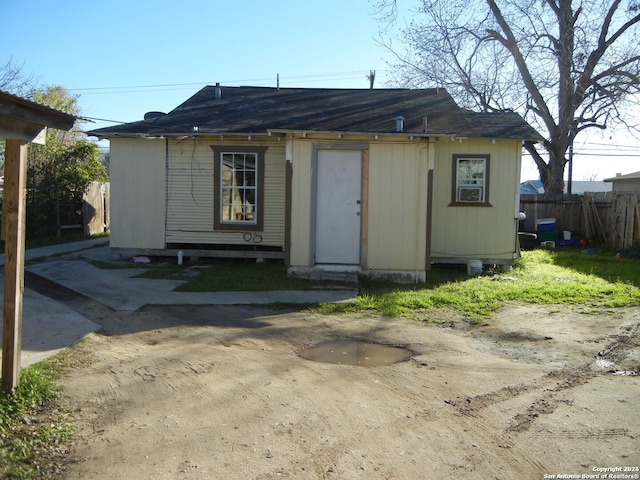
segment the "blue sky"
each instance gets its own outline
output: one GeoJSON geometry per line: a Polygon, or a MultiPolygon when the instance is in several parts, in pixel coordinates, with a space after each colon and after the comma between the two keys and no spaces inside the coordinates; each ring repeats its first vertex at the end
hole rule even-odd
{"type": "MultiPolygon", "coordinates": [[[[41,0],[0,0],[0,66],[10,58],[23,67],[23,73],[34,75],[42,85],[62,85],[78,97],[83,116],[125,122],[140,120],[147,111],[170,111],[207,84],[276,86],[276,76],[280,74],[280,86],[286,87],[368,88],[367,74],[376,69],[376,87],[388,87],[390,55],[378,44],[379,30],[374,0],[152,0],[60,0],[56,2],[41,0]]],[[[581,180],[594,176],[599,179],[639,170],[640,145],[622,131],[591,135],[587,144],[577,141],[573,180],[581,180]],[[626,147],[603,162],[591,154],[580,156],[580,152],[600,153],[611,151],[611,144],[626,147]]],[[[533,162],[524,157],[522,179],[538,178],[533,162]]],[[[102,121],[84,126],[88,129],[111,125],[102,121]]],[[[406,12],[399,24],[410,21],[406,12]]],[[[404,5],[416,5],[413,0],[404,5]]]]}
{"type": "Polygon", "coordinates": [[[23,72],[35,75],[42,84],[60,84],[79,97],[84,116],[123,121],[139,120],[149,110],[169,111],[207,84],[276,86],[276,76],[280,74],[280,86],[368,88],[368,71],[376,69],[376,86],[381,86],[386,65],[384,49],[376,44],[378,29],[374,7],[369,0],[331,0],[313,1],[291,0],[210,0],[206,1],[130,0],[85,1],[67,0],[53,3],[40,0],[0,0],[0,45],[4,46],[0,59],[2,65],[10,55],[16,63],[23,64],[23,72]]]}

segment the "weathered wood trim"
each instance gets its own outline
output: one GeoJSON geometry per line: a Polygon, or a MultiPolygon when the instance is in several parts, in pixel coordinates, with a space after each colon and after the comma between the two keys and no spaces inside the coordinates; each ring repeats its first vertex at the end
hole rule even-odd
{"type": "Polygon", "coordinates": [[[281,251],[243,250],[219,250],[197,249],[149,249],[127,248],[112,248],[112,253],[116,256],[127,258],[141,255],[163,257],[177,257],[178,252],[182,252],[184,257],[221,258],[242,258],[265,259],[284,259],[285,253],[281,251]]]}
{"type": "Polygon", "coordinates": [[[210,146],[214,153],[214,206],[214,229],[217,231],[264,231],[264,221],[265,207],[264,203],[265,173],[265,153],[268,147],[264,146],[236,146],[212,145],[210,146]],[[220,156],[221,152],[242,153],[253,153],[257,154],[258,167],[257,190],[257,220],[255,225],[249,224],[243,224],[223,223],[220,214],[220,181],[221,177],[220,156]]]}
{"type": "Polygon", "coordinates": [[[284,238],[285,242],[284,249],[284,257],[285,265],[289,266],[291,263],[291,249],[292,229],[291,225],[292,219],[292,193],[293,171],[293,166],[290,161],[286,161],[285,182],[285,227],[284,238]]]}
{"type": "Polygon", "coordinates": [[[361,214],[361,265],[363,269],[366,269],[368,264],[368,223],[369,177],[369,152],[368,148],[362,150],[362,162],[361,166],[362,172],[361,199],[361,206],[360,210],[361,214]]]}
{"type": "Polygon", "coordinates": [[[427,207],[426,225],[425,248],[425,270],[429,271],[431,267],[432,231],[433,209],[433,178],[434,176],[433,169],[429,169],[427,179],[427,207]]]}

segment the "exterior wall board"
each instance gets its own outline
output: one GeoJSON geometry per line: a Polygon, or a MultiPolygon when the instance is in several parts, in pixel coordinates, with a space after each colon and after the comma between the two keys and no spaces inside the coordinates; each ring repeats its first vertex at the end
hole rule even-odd
{"type": "Polygon", "coordinates": [[[370,145],[369,200],[369,238],[367,255],[368,261],[366,269],[402,271],[425,270],[425,253],[427,206],[427,168],[426,157],[420,156],[420,145],[414,143],[400,144],[388,144],[379,143],[370,145]]]}
{"type": "Polygon", "coordinates": [[[168,186],[167,191],[168,202],[166,242],[173,243],[252,245],[257,244],[280,247],[284,247],[285,211],[285,179],[284,142],[270,142],[256,141],[242,143],[206,138],[171,140],[169,148],[168,186]],[[245,146],[249,149],[253,146],[268,146],[265,156],[264,189],[264,227],[263,231],[245,235],[243,231],[215,231],[214,226],[213,209],[218,207],[214,197],[214,158],[211,145],[222,145],[245,146]]]}
{"type": "Polygon", "coordinates": [[[115,138],[110,140],[111,216],[110,246],[116,248],[143,248],[160,249],[165,247],[164,239],[166,203],[165,192],[166,179],[165,142],[160,140],[119,139],[115,138]]]}
{"type": "MultiPolygon", "coordinates": [[[[421,155],[421,150],[426,144],[402,142],[370,142],[371,138],[352,142],[369,146],[368,195],[368,216],[365,223],[367,229],[366,264],[362,266],[365,270],[382,270],[397,272],[413,272],[425,269],[425,252],[427,207],[426,209],[428,162],[427,155],[421,155]]],[[[314,146],[320,146],[325,143],[334,147],[339,143],[331,139],[292,139],[293,170],[291,223],[292,221],[290,267],[313,267],[313,216],[314,181],[312,159],[314,146]]]]}
{"type": "Polygon", "coordinates": [[[450,259],[479,259],[510,260],[514,258],[517,229],[517,204],[521,156],[521,143],[517,141],[470,140],[454,141],[447,139],[439,139],[435,144],[435,159],[432,236],[432,255],[434,261],[450,259]],[[489,199],[490,207],[478,206],[450,206],[453,184],[452,159],[454,154],[490,154],[489,187],[489,199]]]}
{"type": "Polygon", "coordinates": [[[311,239],[312,225],[311,221],[312,203],[312,160],[313,142],[303,140],[291,139],[293,163],[291,221],[291,231],[290,262],[293,267],[307,267],[312,265],[311,239]]]}
{"type": "MultiPolygon", "coordinates": [[[[431,256],[434,263],[440,260],[489,259],[510,261],[514,258],[521,145],[520,141],[465,140],[461,142],[443,138],[427,141],[374,141],[369,137],[344,143],[368,146],[367,216],[364,222],[367,242],[362,269],[371,271],[414,272],[424,270],[427,259],[427,209],[429,168],[433,165],[431,256]],[[450,206],[452,185],[452,159],[454,154],[490,154],[489,207],[450,206]]],[[[326,144],[334,147],[344,141],[327,137],[232,141],[201,137],[197,139],[167,140],[113,139],[111,143],[112,209],[111,243],[113,247],[128,248],[162,249],[169,243],[253,245],[257,237],[241,231],[216,231],[213,226],[214,190],[214,159],[210,145],[266,146],[264,185],[264,231],[259,233],[261,245],[284,247],[285,225],[285,144],[289,144],[292,158],[290,267],[313,267],[313,211],[314,191],[313,156],[314,146],[326,144]]]]}

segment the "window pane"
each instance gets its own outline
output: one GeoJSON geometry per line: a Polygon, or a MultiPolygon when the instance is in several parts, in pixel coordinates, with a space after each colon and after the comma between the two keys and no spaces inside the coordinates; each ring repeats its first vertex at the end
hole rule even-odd
{"type": "Polygon", "coordinates": [[[221,205],[222,213],[221,218],[223,222],[239,222],[256,223],[257,173],[257,154],[251,153],[221,153],[221,205]]]}
{"type": "Polygon", "coordinates": [[[247,155],[245,158],[245,162],[244,169],[247,170],[255,171],[256,169],[256,155],[254,154],[250,154],[252,155],[247,155]]]}
{"type": "Polygon", "coordinates": [[[244,174],[244,181],[243,185],[246,186],[255,187],[256,185],[256,172],[254,171],[245,171],[244,174]]]}
{"type": "Polygon", "coordinates": [[[221,181],[223,186],[232,186],[233,184],[233,179],[234,177],[233,172],[233,168],[223,163],[222,168],[222,173],[221,177],[222,177],[221,181]]]}
{"type": "Polygon", "coordinates": [[[456,201],[461,202],[466,202],[481,203],[485,201],[485,175],[486,163],[484,158],[459,158],[457,161],[457,180],[456,201]]]}

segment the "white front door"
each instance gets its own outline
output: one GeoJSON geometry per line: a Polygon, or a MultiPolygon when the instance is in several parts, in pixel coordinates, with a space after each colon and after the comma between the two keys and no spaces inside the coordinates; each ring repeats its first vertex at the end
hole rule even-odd
{"type": "Polygon", "coordinates": [[[318,150],[316,169],[316,210],[315,233],[315,264],[335,264],[360,265],[360,253],[362,162],[362,154],[360,150],[318,150]]]}

